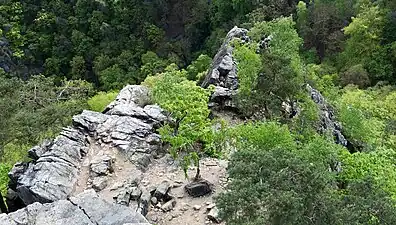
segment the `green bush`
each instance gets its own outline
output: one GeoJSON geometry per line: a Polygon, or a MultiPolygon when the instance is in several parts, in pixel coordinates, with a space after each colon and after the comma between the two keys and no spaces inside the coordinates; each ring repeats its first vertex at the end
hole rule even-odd
{"type": "Polygon", "coordinates": [[[370,83],[370,80],[368,72],[364,69],[363,65],[359,64],[351,67],[343,73],[341,75],[341,85],[345,86],[349,84],[353,84],[358,86],[359,88],[363,88],[367,87],[370,83]]]}
{"type": "Polygon", "coordinates": [[[100,92],[95,95],[88,100],[89,109],[93,111],[99,112],[103,112],[104,109],[113,101],[114,101],[118,94],[118,92],[116,91],[112,91],[108,92],[100,92]]]}
{"type": "MultiPolygon", "coordinates": [[[[173,123],[167,124],[159,129],[161,135],[163,140],[171,144],[170,153],[175,158],[181,159],[185,173],[192,162],[197,166],[203,149],[198,147],[201,142],[204,146],[208,141],[208,137],[212,137],[207,134],[212,132],[211,123],[208,117],[210,112],[208,106],[210,91],[197,86],[195,82],[187,80],[187,72],[183,70],[179,71],[176,66],[171,65],[166,68],[166,72],[153,77],[148,77],[144,84],[150,86],[152,91],[152,97],[153,101],[163,108],[174,119],[173,123]]],[[[199,178],[199,166],[198,168],[196,178],[199,178]]]]}
{"type": "MultiPolygon", "coordinates": [[[[230,225],[248,224],[253,225],[271,224],[276,225],[307,225],[311,224],[324,225],[375,224],[392,224],[396,222],[394,215],[395,203],[391,198],[389,193],[383,191],[382,183],[377,182],[368,174],[353,175],[355,179],[349,179],[347,186],[339,189],[338,185],[340,180],[345,181],[347,176],[337,174],[337,164],[341,162],[342,167],[348,169],[345,173],[349,175],[354,166],[347,160],[339,155],[344,151],[342,147],[319,137],[313,137],[308,143],[298,145],[293,141],[293,136],[286,128],[275,123],[264,123],[237,127],[234,131],[237,138],[237,149],[231,158],[228,168],[230,181],[225,192],[221,193],[217,199],[217,204],[220,209],[220,216],[230,225]]],[[[378,167],[370,175],[385,174],[394,168],[384,169],[386,163],[378,167]]],[[[360,165],[372,163],[368,160],[360,165]]],[[[377,166],[373,163],[372,168],[377,166]]]]}
{"type": "Polygon", "coordinates": [[[8,173],[11,169],[13,167],[9,164],[4,163],[0,163],[0,191],[3,197],[7,195],[8,184],[9,180],[8,173]]]}

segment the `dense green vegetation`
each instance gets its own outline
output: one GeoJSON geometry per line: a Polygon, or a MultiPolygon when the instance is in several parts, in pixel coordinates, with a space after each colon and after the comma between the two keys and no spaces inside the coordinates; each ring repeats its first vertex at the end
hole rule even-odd
{"type": "Polygon", "coordinates": [[[169,142],[171,155],[181,160],[184,170],[193,164],[198,166],[199,158],[206,154],[219,157],[229,155],[229,146],[233,145],[237,150],[230,155],[229,173],[230,177],[229,191],[218,197],[218,205],[227,224],[343,224],[395,224],[396,194],[396,5],[393,0],[336,0],[294,1],[276,0],[254,1],[243,0],[129,1],[90,1],[86,0],[68,1],[28,1],[4,0],[0,6],[0,116],[0,192],[6,193],[7,172],[16,161],[26,160],[26,150],[41,140],[51,137],[70,122],[71,116],[86,108],[99,112],[115,98],[116,92],[126,84],[143,84],[151,88],[152,100],[168,112],[173,121],[159,129],[164,141],[169,142]],[[227,126],[226,122],[209,119],[210,112],[207,106],[211,92],[198,86],[210,65],[211,60],[229,29],[236,25],[250,28],[251,43],[245,44],[234,41],[234,57],[237,61],[240,86],[237,103],[244,118],[248,118],[256,111],[263,111],[266,122],[252,122],[232,127],[227,126]],[[335,144],[332,135],[316,133],[319,123],[319,109],[306,93],[306,82],[317,89],[325,96],[350,143],[347,148],[335,144]],[[257,51],[257,44],[268,35],[272,37],[268,48],[257,51]],[[299,108],[297,116],[291,118],[282,103],[299,108]],[[220,123],[221,131],[214,129],[220,123]]]}

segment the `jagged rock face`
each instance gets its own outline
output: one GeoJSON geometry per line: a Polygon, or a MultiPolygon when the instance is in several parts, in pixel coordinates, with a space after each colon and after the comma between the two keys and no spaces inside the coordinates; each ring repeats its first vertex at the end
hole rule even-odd
{"type": "Polygon", "coordinates": [[[55,224],[86,225],[123,225],[127,224],[136,225],[149,225],[148,221],[140,214],[127,207],[107,202],[99,197],[93,190],[89,190],[69,199],[61,200],[52,203],[42,204],[37,202],[30,205],[25,208],[9,214],[0,214],[0,225],[14,225],[25,224],[29,225],[38,224],[55,224]]]}
{"type": "MultiPolygon", "coordinates": [[[[35,202],[48,203],[58,200],[64,200],[71,196],[75,188],[80,172],[82,162],[88,151],[88,136],[95,139],[96,143],[117,147],[130,161],[143,170],[159,152],[162,146],[160,136],[155,133],[156,127],[168,118],[162,114],[162,109],[155,105],[149,105],[148,89],[142,86],[131,85],[125,87],[120,93],[115,101],[110,104],[105,111],[105,114],[91,111],[84,111],[79,115],[73,117],[73,127],[65,128],[60,135],[52,141],[46,141],[42,144],[31,149],[29,153],[33,162],[15,165],[9,175],[11,179],[9,186],[11,193],[16,193],[26,206],[35,202]]],[[[98,191],[107,185],[105,175],[113,170],[111,157],[102,156],[93,160],[91,164],[91,173],[95,175],[94,186],[98,191]]]]}
{"type": "Polygon", "coordinates": [[[335,140],[336,143],[342,145],[346,147],[348,145],[348,141],[347,140],[342,133],[342,129],[340,124],[336,120],[333,109],[326,101],[319,91],[313,88],[309,85],[307,85],[307,89],[313,101],[317,104],[320,111],[319,112],[320,120],[319,133],[323,134],[328,133],[332,134],[334,136],[335,140]]]}
{"type": "Polygon", "coordinates": [[[10,188],[14,189],[26,206],[35,202],[47,203],[55,200],[66,199],[73,190],[78,174],[80,164],[85,151],[86,141],[84,134],[80,131],[73,128],[65,128],[63,132],[49,145],[45,144],[34,148],[35,150],[36,161],[28,164],[16,164],[9,174],[11,179],[10,188]]]}
{"type": "Polygon", "coordinates": [[[238,38],[242,40],[242,42],[249,42],[249,37],[247,36],[248,30],[242,28],[234,27],[228,34],[221,47],[216,55],[213,60],[211,69],[209,71],[201,86],[206,88],[210,85],[215,85],[215,91],[211,98],[210,106],[215,107],[226,108],[224,107],[232,108],[236,108],[235,104],[232,102],[232,98],[237,94],[238,84],[237,69],[237,65],[233,57],[233,48],[230,43],[233,39],[238,38]]]}

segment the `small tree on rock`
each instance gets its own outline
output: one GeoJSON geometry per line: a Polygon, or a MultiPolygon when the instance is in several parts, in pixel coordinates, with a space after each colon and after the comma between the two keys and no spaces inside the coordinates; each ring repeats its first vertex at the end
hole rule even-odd
{"type": "Polygon", "coordinates": [[[187,169],[193,163],[197,168],[196,174],[194,180],[200,180],[199,160],[202,148],[200,144],[206,145],[207,139],[207,135],[211,130],[211,123],[208,117],[210,112],[208,108],[208,103],[210,91],[197,86],[195,82],[187,80],[187,72],[183,70],[179,71],[175,65],[168,67],[165,72],[153,77],[146,78],[145,84],[152,88],[152,97],[155,103],[159,104],[164,110],[168,112],[172,122],[164,125],[159,130],[163,140],[170,143],[170,154],[176,159],[180,159],[184,171],[187,177],[187,169]]]}

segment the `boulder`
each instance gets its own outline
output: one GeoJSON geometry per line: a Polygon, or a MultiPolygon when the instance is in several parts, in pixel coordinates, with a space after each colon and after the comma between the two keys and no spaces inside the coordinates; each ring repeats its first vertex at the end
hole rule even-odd
{"type": "Polygon", "coordinates": [[[162,200],[164,197],[168,192],[170,188],[170,183],[167,181],[163,181],[156,189],[156,191],[154,193],[154,198],[155,196],[158,200],[162,200]]]}
{"type": "Polygon", "coordinates": [[[99,177],[95,177],[92,182],[92,188],[96,191],[100,191],[106,188],[108,180],[109,179],[105,176],[101,176],[99,177]]]}
{"type": "Polygon", "coordinates": [[[200,197],[211,193],[213,185],[209,182],[205,180],[201,179],[203,180],[195,181],[186,185],[185,188],[186,191],[190,196],[195,197],[200,197]]]}
{"type": "Polygon", "coordinates": [[[149,224],[147,220],[140,214],[127,207],[110,203],[102,199],[92,190],[88,190],[68,200],[59,200],[52,203],[42,204],[37,202],[15,212],[8,214],[0,214],[0,225],[38,224],[53,224],[94,225],[108,225],[133,224],[149,224]]]}
{"type": "Polygon", "coordinates": [[[206,88],[213,84],[216,88],[215,92],[211,98],[210,107],[222,109],[227,108],[236,108],[236,107],[232,100],[236,93],[239,86],[238,82],[237,71],[237,64],[234,59],[232,54],[233,48],[230,43],[233,39],[238,38],[246,42],[250,41],[248,35],[247,37],[248,30],[242,28],[234,27],[228,34],[221,47],[215,56],[213,60],[212,66],[201,85],[204,88],[206,88]]]}
{"type": "MultiPolygon", "coordinates": [[[[29,154],[33,161],[21,164],[16,164],[9,174],[10,180],[9,186],[16,194],[15,199],[20,199],[25,206],[35,202],[48,203],[59,200],[65,200],[73,194],[79,175],[83,159],[88,153],[88,142],[86,137],[90,136],[99,142],[108,144],[118,148],[121,153],[139,168],[145,170],[154,157],[162,150],[162,143],[160,137],[156,132],[156,127],[167,119],[161,108],[155,105],[149,105],[149,93],[146,87],[135,85],[129,85],[122,90],[117,97],[106,109],[104,113],[94,112],[85,110],[80,114],[73,117],[73,127],[64,128],[60,135],[51,141],[46,141],[30,150],[29,154]]],[[[113,163],[111,157],[104,155],[93,158],[90,164],[90,174],[94,189],[99,190],[105,188],[106,184],[105,178],[96,178],[113,172],[113,163]]],[[[116,201],[128,204],[131,192],[128,191],[124,196],[119,195],[116,201]]]]}
{"type": "Polygon", "coordinates": [[[112,173],[114,169],[113,168],[113,159],[108,155],[101,155],[103,156],[98,156],[94,157],[92,161],[91,160],[90,170],[93,175],[91,176],[107,175],[108,173],[112,173]]]}
{"type": "Polygon", "coordinates": [[[318,128],[318,132],[321,134],[331,133],[334,137],[335,143],[345,146],[345,147],[348,146],[348,141],[342,133],[342,128],[339,122],[336,120],[335,115],[333,108],[329,105],[319,91],[313,88],[309,85],[307,83],[307,90],[309,93],[312,99],[317,105],[319,109],[320,124],[318,128]]]}
{"type": "Polygon", "coordinates": [[[162,211],[167,212],[171,211],[176,205],[176,200],[174,199],[172,199],[170,200],[161,206],[162,211]]]}
{"type": "Polygon", "coordinates": [[[68,128],[68,132],[64,133],[55,138],[51,145],[42,145],[37,148],[45,148],[38,159],[28,164],[16,164],[9,174],[11,179],[10,186],[17,194],[22,201],[27,205],[37,202],[45,203],[67,198],[72,192],[77,181],[77,177],[82,157],[83,150],[86,144],[85,135],[76,129],[68,128]]]}
{"type": "Polygon", "coordinates": [[[151,198],[151,193],[147,190],[143,190],[139,201],[139,205],[138,212],[145,216],[147,215],[150,204],[151,198]]]}

